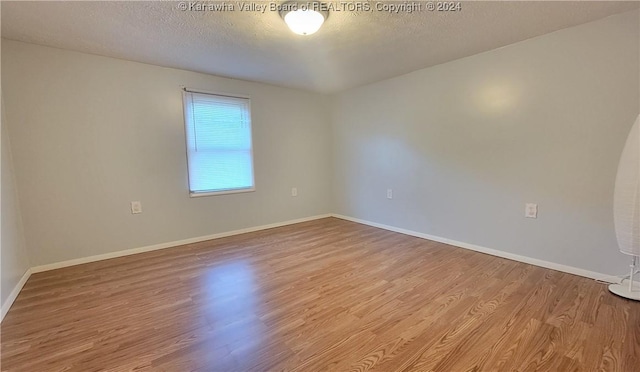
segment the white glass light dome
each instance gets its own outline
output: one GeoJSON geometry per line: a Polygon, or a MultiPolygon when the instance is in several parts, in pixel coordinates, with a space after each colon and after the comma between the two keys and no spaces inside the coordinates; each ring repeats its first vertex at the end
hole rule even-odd
{"type": "Polygon", "coordinates": [[[310,35],[318,31],[329,16],[329,10],[327,5],[319,1],[310,1],[292,0],[281,4],[280,15],[291,30],[295,33],[301,35],[310,35]]]}
{"type": "Polygon", "coordinates": [[[308,9],[305,10],[301,9],[289,12],[284,15],[284,19],[290,29],[295,33],[301,35],[309,35],[317,32],[324,22],[325,18],[323,14],[317,11],[308,9]]]}

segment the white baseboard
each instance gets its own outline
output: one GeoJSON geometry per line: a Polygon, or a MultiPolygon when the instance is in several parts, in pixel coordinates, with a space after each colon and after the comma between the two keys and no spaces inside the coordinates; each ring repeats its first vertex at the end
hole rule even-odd
{"type": "Polygon", "coordinates": [[[525,263],[593,279],[615,283],[619,282],[620,278],[583,269],[542,260],[462,242],[405,229],[382,224],[338,214],[325,214],[281,222],[203,236],[114,252],[43,265],[33,267],[27,270],[1,308],[0,323],[7,313],[31,274],[92,262],[141,253],[230,236],[289,225],[323,218],[334,217],[387,230],[438,242],[525,263]]]}
{"type": "Polygon", "coordinates": [[[332,216],[338,218],[366,225],[421,238],[438,242],[491,255],[533,265],[597,280],[613,283],[619,282],[621,278],[583,269],[551,262],[529,257],[472,244],[427,234],[405,229],[351,217],[338,214],[332,214],[332,216]]]}
{"type": "Polygon", "coordinates": [[[11,292],[9,296],[6,300],[2,305],[0,315],[0,322],[2,321],[9,310],[32,273],[32,269],[28,269],[23,275],[19,281],[11,292]]]}
{"type": "Polygon", "coordinates": [[[55,263],[37,266],[28,269],[14,288],[9,296],[1,308],[0,321],[1,322],[13,304],[23,287],[32,274],[76,265],[114,258],[167,248],[193,243],[219,238],[284,226],[324,218],[331,217],[331,214],[324,214],[292,220],[242,229],[204,236],[169,242],[125,250],[98,255],[69,260],[55,263]]]}
{"type": "Polygon", "coordinates": [[[75,259],[43,265],[32,267],[30,272],[37,273],[77,265],[114,258],[173,247],[188,244],[225,237],[262,230],[284,226],[324,218],[331,217],[331,214],[324,214],[292,220],[242,229],[203,236],[181,240],[163,243],[130,249],[75,259]]]}

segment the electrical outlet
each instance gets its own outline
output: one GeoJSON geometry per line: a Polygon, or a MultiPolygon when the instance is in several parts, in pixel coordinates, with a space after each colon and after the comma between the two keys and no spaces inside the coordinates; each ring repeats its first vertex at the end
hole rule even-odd
{"type": "Polygon", "coordinates": [[[291,196],[293,197],[297,197],[298,195],[298,191],[296,187],[293,187],[291,190],[291,196]]]}
{"type": "Polygon", "coordinates": [[[142,213],[142,206],[140,201],[132,201],[131,204],[131,213],[133,214],[137,214],[142,213]]]}
{"type": "Polygon", "coordinates": [[[537,218],[538,209],[538,205],[533,203],[526,203],[525,206],[525,217],[528,218],[537,218]]]}
{"type": "Polygon", "coordinates": [[[387,199],[392,199],[393,197],[393,190],[391,189],[387,189],[387,199]]]}

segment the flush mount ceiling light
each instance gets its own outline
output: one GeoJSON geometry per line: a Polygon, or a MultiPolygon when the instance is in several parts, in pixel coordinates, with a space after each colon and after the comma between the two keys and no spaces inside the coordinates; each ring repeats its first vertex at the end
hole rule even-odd
{"type": "Polygon", "coordinates": [[[329,14],[327,7],[320,2],[287,1],[281,5],[280,15],[291,30],[295,33],[301,35],[310,35],[319,30],[319,29],[327,18],[329,14]]]}

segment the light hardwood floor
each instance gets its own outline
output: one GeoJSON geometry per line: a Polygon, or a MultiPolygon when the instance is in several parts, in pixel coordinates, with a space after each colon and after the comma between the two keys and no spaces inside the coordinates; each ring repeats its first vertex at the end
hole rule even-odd
{"type": "Polygon", "coordinates": [[[510,371],[640,371],[640,304],[609,295],[605,286],[592,280],[332,218],[320,220],[36,274],[31,277],[1,325],[1,371],[275,371],[510,371]]]}

